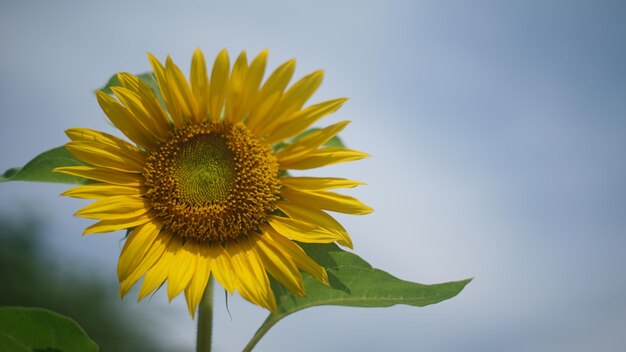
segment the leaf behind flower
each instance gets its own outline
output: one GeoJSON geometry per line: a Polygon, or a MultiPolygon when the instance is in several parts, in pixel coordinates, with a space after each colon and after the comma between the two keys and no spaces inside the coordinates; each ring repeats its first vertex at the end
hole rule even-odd
{"type": "Polygon", "coordinates": [[[18,167],[9,169],[0,176],[0,182],[15,181],[49,182],[56,183],[83,184],[89,182],[86,179],[74,176],[53,172],[52,170],[58,167],[87,165],[80,161],[70,154],[65,147],[61,146],[47,151],[40,154],[27,163],[24,167],[18,167]]]}
{"type": "Polygon", "coordinates": [[[427,285],[399,279],[384,271],[374,268],[359,256],[341,249],[336,244],[301,244],[308,255],[327,270],[330,286],[325,286],[307,274],[303,274],[306,296],[302,297],[295,295],[273,280],[272,286],[277,302],[277,312],[270,314],[243,351],[250,351],[267,331],[280,320],[292,314],[304,309],[317,306],[330,305],[360,307],[387,307],[400,304],[421,307],[438,303],[456,296],[472,279],[427,285]]]}

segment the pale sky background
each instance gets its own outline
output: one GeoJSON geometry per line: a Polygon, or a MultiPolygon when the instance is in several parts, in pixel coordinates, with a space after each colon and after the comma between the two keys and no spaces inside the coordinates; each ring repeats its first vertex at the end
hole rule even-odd
{"type": "MultiPolygon", "coordinates": [[[[147,50],[162,59],[168,54],[186,70],[197,46],[211,59],[224,47],[234,56],[244,48],[251,56],[268,47],[271,68],[294,56],[298,61],[297,77],[322,67],[327,75],[313,102],[346,95],[352,99],[323,125],[349,118],[353,122],[342,135],[349,146],[372,153],[371,159],[319,170],[320,175],[356,178],[369,185],[350,192],[377,209],[374,214],[361,217],[340,216],[355,241],[355,252],[376,266],[406,280],[431,283],[476,277],[457,298],[426,308],[402,306],[374,309],[333,307],[311,308],[283,320],[258,344],[257,351],[626,351],[626,237],[626,157],[626,2],[620,1],[199,1],[189,2],[159,1],[2,1],[0,5],[0,101],[2,125],[0,132],[0,170],[23,164],[40,152],[67,142],[62,130],[82,126],[111,132],[92,92],[117,71],[140,73],[148,70],[147,50]]],[[[13,183],[0,185],[0,210],[16,214],[32,208],[46,219],[47,254],[63,262],[69,270],[88,270],[117,286],[115,271],[122,233],[81,237],[82,229],[92,222],[71,216],[85,202],[57,197],[66,185],[13,183]]],[[[147,314],[165,349],[194,350],[196,323],[189,318],[182,296],[169,304],[162,291],[149,302],[135,303],[136,291],[123,301],[111,296],[131,314],[147,314]]],[[[218,290],[214,338],[216,351],[240,351],[266,314],[237,296],[230,300],[231,321],[218,290]]]]}

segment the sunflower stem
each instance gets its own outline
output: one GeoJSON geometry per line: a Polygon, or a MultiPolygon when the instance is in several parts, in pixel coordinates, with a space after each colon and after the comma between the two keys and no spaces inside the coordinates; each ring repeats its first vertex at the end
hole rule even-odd
{"type": "Polygon", "coordinates": [[[253,349],[261,339],[281,318],[276,319],[276,315],[270,314],[248,343],[241,352],[249,352],[253,350],[253,349]]]}
{"type": "Polygon", "coordinates": [[[213,279],[211,276],[206,287],[201,301],[199,305],[198,312],[197,339],[197,345],[196,352],[211,352],[212,334],[213,306],[213,279]]]}

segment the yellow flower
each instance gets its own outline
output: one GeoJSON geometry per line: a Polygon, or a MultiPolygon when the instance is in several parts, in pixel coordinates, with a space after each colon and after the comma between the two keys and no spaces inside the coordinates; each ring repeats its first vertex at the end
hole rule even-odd
{"type": "Polygon", "coordinates": [[[228,53],[224,50],[216,58],[209,80],[203,55],[198,49],[193,56],[189,81],[168,56],[164,67],[153,55],[149,57],[164,104],[148,85],[129,73],[118,73],[119,86],[111,89],[116,98],[99,91],[97,97],[100,106],[111,121],[133,144],[108,134],[84,128],[69,129],[65,132],[71,140],[65,147],[76,157],[90,166],[58,167],[56,171],[89,179],[96,182],[69,189],[62,195],[97,200],[77,212],[77,216],[100,220],[85,230],[85,234],[131,229],[117,264],[122,298],[142,276],[139,300],[168,281],[167,291],[170,301],[184,290],[190,313],[193,317],[211,274],[231,295],[234,291],[254,303],[275,312],[276,305],[268,274],[296,294],[305,295],[300,269],[328,285],[327,271],[308,256],[295,241],[309,243],[337,243],[352,248],[352,242],[346,231],[327,211],[364,215],[373,211],[355,198],[329,191],[336,188],[351,188],[363,183],[340,178],[292,177],[286,171],[310,169],[363,158],[368,154],[348,149],[322,146],[349,124],[346,120],[312,132],[290,144],[282,142],[303,132],[316,121],[340,108],[346,99],[337,99],[303,107],[321,83],[323,72],[310,73],[286,89],[295,69],[295,60],[286,61],[262,83],[267,57],[265,50],[248,64],[245,51],[240,54],[231,70],[228,53]]]}

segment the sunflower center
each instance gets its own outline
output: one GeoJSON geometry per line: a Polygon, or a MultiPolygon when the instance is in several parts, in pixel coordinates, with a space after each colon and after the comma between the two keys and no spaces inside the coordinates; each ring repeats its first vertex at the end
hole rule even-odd
{"type": "Polygon", "coordinates": [[[193,238],[203,241],[223,241],[237,238],[257,230],[260,224],[264,222],[268,213],[274,210],[279,191],[278,164],[269,147],[257,138],[242,124],[210,123],[207,122],[188,126],[178,131],[159,147],[147,156],[144,172],[147,189],[145,193],[151,204],[153,211],[164,225],[179,236],[193,238]]]}
{"type": "Polygon", "coordinates": [[[227,141],[223,136],[216,134],[204,134],[193,137],[179,146],[178,154],[174,161],[173,175],[178,181],[181,195],[192,203],[198,205],[214,202],[220,202],[226,199],[230,193],[236,179],[236,166],[233,153],[228,147],[227,141]]]}

